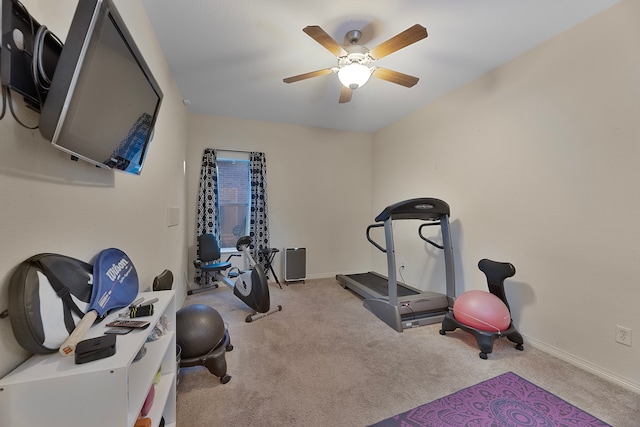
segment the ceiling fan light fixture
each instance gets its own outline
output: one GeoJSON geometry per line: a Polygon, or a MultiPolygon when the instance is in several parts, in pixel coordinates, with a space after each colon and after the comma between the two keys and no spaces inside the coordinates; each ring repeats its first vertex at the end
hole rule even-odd
{"type": "Polygon", "coordinates": [[[370,68],[364,65],[356,63],[352,63],[339,69],[338,74],[338,79],[340,80],[341,84],[350,89],[356,89],[364,85],[369,79],[371,75],[371,71],[370,68]]]}
{"type": "Polygon", "coordinates": [[[375,66],[370,66],[373,62],[393,53],[427,37],[427,29],[421,25],[417,24],[381,43],[372,49],[359,44],[361,35],[360,29],[347,32],[345,38],[349,44],[345,46],[341,45],[319,26],[313,25],[305,27],[303,31],[336,57],[338,61],[337,67],[333,67],[305,73],[283,79],[283,83],[291,83],[319,76],[337,73],[339,81],[343,86],[340,92],[339,104],[350,102],[354,90],[363,86],[373,74],[378,79],[383,80],[406,87],[412,87],[420,80],[415,77],[388,69],[375,66]]]}

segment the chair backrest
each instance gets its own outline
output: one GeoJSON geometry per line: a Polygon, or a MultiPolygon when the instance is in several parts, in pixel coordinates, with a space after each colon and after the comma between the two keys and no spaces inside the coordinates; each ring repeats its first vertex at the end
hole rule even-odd
{"type": "Polygon", "coordinates": [[[164,271],[154,278],[153,283],[153,291],[168,290],[172,289],[173,279],[173,275],[171,271],[166,268],[164,271]]]}
{"type": "Polygon", "coordinates": [[[216,236],[213,234],[203,234],[198,237],[198,260],[205,262],[209,262],[219,260],[221,256],[220,249],[217,240],[216,236]]]}
{"type": "Polygon", "coordinates": [[[481,259],[478,264],[479,269],[486,275],[489,291],[500,298],[504,302],[508,309],[510,309],[504,289],[504,283],[505,279],[514,276],[516,272],[515,268],[511,263],[494,261],[487,259],[481,259]]]}

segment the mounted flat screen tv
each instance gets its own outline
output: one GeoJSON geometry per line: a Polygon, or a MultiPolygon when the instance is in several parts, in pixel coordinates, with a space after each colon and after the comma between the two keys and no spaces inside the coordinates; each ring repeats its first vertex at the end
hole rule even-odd
{"type": "Polygon", "coordinates": [[[57,147],[71,155],[73,159],[82,159],[101,167],[134,174],[140,174],[147,154],[163,95],[112,0],[80,0],[78,4],[52,80],[51,87],[41,112],[39,126],[41,134],[57,147]]]}

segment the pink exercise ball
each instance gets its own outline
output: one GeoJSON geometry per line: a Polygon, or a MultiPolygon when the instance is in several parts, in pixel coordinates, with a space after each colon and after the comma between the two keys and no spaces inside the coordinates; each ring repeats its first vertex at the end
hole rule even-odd
{"type": "Polygon", "coordinates": [[[490,332],[501,332],[507,329],[511,322],[509,310],[502,300],[498,297],[488,292],[479,290],[471,290],[464,293],[457,298],[454,303],[453,310],[454,318],[461,323],[467,326],[480,330],[490,332]]]}

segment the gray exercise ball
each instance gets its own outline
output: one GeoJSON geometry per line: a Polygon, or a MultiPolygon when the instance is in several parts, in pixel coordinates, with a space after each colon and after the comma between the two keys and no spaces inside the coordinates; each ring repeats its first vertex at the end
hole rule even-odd
{"type": "Polygon", "coordinates": [[[181,308],[176,314],[176,340],[182,351],[181,358],[186,359],[202,356],[207,354],[218,346],[224,340],[225,328],[224,321],[218,312],[210,306],[202,304],[194,304],[181,308]]]}

